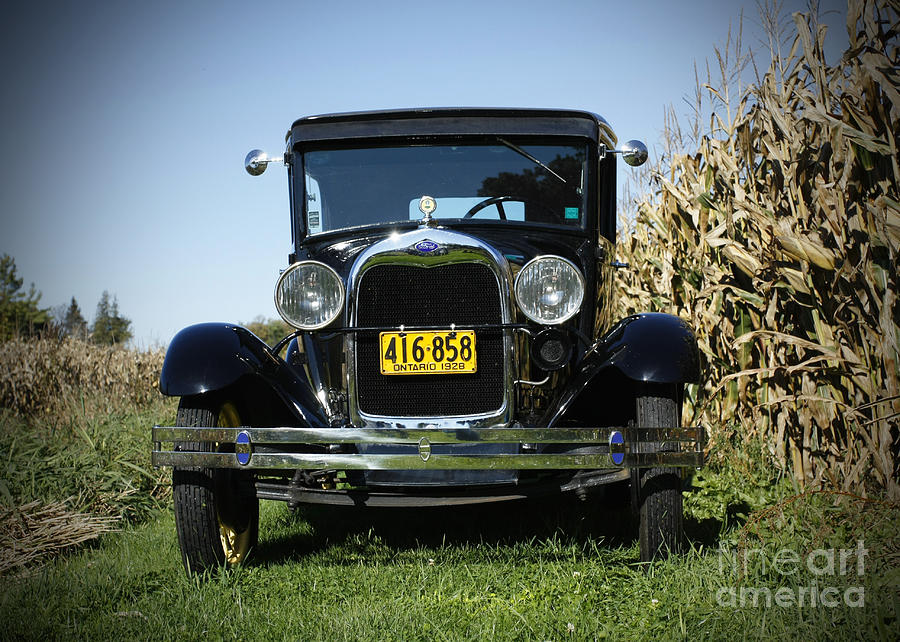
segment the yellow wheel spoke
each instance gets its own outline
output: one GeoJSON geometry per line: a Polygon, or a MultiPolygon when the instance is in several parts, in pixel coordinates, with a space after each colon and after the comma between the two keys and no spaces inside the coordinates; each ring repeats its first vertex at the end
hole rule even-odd
{"type": "MultiPolygon", "coordinates": [[[[217,515],[220,534],[220,539],[226,562],[230,566],[238,564],[245,558],[250,546],[250,526],[240,532],[222,520],[221,513],[217,511],[217,515]]],[[[227,402],[220,409],[218,421],[218,427],[241,427],[240,417],[234,404],[227,402]]]]}

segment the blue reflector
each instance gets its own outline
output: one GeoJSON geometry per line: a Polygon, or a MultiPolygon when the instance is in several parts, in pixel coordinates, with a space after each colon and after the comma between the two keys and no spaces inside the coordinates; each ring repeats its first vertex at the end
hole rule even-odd
{"type": "Polygon", "coordinates": [[[610,436],[609,441],[611,459],[614,464],[621,465],[624,460],[624,435],[619,431],[613,431],[610,436]]]}
{"type": "Polygon", "coordinates": [[[240,465],[245,465],[250,462],[252,449],[249,433],[242,431],[237,436],[235,446],[236,459],[240,465]]]}

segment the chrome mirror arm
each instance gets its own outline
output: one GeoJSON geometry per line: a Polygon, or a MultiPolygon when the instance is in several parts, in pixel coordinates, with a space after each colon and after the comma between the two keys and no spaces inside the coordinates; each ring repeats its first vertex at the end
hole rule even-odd
{"type": "Polygon", "coordinates": [[[265,152],[258,149],[254,149],[249,152],[245,158],[245,168],[248,173],[253,176],[259,176],[265,171],[269,163],[281,163],[287,165],[287,160],[286,155],[274,156],[270,156],[265,152]]]}

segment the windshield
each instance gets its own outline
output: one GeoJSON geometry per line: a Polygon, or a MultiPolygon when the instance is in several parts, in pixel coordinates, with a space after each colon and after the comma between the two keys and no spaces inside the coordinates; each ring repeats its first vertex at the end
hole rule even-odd
{"type": "Polygon", "coordinates": [[[429,145],[308,151],[303,154],[305,181],[307,230],[311,234],[356,226],[417,220],[424,216],[418,207],[424,195],[434,197],[437,206],[431,217],[439,219],[513,221],[582,227],[585,215],[586,144],[536,145],[498,138],[494,144],[429,145]]]}

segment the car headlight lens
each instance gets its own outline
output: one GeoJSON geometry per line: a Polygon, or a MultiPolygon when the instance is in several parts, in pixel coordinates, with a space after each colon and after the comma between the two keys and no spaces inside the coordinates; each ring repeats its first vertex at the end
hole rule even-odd
{"type": "Polygon", "coordinates": [[[310,330],[322,328],[333,322],[343,310],[344,288],[341,278],[335,271],[325,264],[314,261],[302,261],[292,265],[280,276],[275,289],[275,304],[280,315],[288,324],[299,329],[310,330]]]}
{"type": "Polygon", "coordinates": [[[584,280],[578,269],[568,260],[555,256],[540,256],[527,263],[518,274],[515,284],[515,296],[520,309],[527,318],[541,324],[559,324],[574,316],[580,308],[584,295],[584,280]]]}

